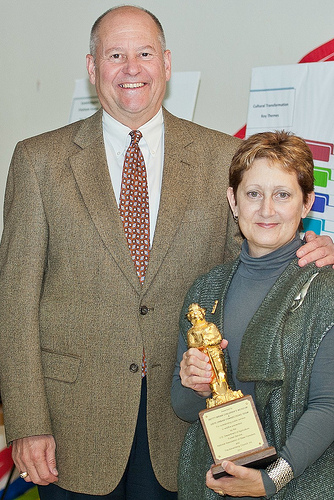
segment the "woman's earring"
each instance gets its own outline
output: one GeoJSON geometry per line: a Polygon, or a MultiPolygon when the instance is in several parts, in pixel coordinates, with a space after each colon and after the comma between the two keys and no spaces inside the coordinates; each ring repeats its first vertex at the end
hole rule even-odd
{"type": "Polygon", "coordinates": [[[233,213],[233,216],[234,222],[238,224],[238,215],[237,215],[233,213]]]}

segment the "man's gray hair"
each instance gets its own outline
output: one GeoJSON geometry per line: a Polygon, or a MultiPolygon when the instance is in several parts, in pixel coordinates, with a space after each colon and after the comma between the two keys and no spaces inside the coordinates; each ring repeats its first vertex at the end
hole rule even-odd
{"type": "Polygon", "coordinates": [[[158,36],[162,51],[165,52],[166,48],[166,43],[164,31],[162,26],[160,22],[156,16],[146,9],[136,6],[125,5],[123,6],[117,6],[109,9],[104,13],[100,16],[96,20],[92,27],[90,35],[90,53],[95,61],[97,46],[99,42],[99,29],[102,19],[108,14],[113,11],[127,7],[131,7],[137,9],[146,13],[151,17],[155,24],[158,30],[158,36]]]}

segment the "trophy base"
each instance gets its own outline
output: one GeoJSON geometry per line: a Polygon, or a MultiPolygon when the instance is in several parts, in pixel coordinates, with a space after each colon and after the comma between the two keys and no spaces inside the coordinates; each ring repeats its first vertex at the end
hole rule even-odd
{"type": "Polygon", "coordinates": [[[256,410],[253,399],[250,395],[247,395],[211,408],[201,411],[199,415],[214,461],[215,465],[212,466],[212,472],[215,479],[228,474],[220,464],[225,460],[231,461],[237,465],[256,468],[261,468],[266,466],[277,458],[275,447],[269,446],[256,410]]]}
{"type": "MultiPolygon", "coordinates": [[[[254,452],[235,459],[230,460],[236,465],[254,468],[264,468],[274,461],[277,457],[276,449],[273,447],[269,447],[263,450],[254,452]]],[[[220,464],[216,464],[211,467],[212,474],[215,479],[218,479],[224,476],[230,476],[223,468],[220,464]]]]}

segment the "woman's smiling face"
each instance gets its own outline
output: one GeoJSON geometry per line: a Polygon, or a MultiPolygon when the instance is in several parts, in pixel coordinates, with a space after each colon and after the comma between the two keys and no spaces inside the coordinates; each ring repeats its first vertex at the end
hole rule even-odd
{"type": "Polygon", "coordinates": [[[312,206],[314,199],[314,192],[310,193],[305,204],[303,200],[303,193],[298,181],[296,173],[284,170],[279,163],[273,163],[264,157],[255,160],[249,169],[244,172],[243,177],[237,189],[235,198],[232,187],[228,188],[227,196],[233,213],[238,216],[240,229],[248,242],[250,256],[260,257],[271,252],[293,240],[302,218],[306,217],[312,206]]]}

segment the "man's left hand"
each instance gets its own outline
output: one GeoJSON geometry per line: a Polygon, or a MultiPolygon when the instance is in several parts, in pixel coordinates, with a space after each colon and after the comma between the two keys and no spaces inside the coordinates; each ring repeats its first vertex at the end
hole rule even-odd
{"type": "Polygon", "coordinates": [[[298,263],[301,268],[308,264],[315,261],[317,267],[322,267],[326,265],[332,265],[334,269],[334,244],[332,240],[329,236],[323,235],[320,236],[315,234],[313,231],[306,231],[305,236],[306,244],[299,248],[296,254],[299,259],[298,263]]]}

